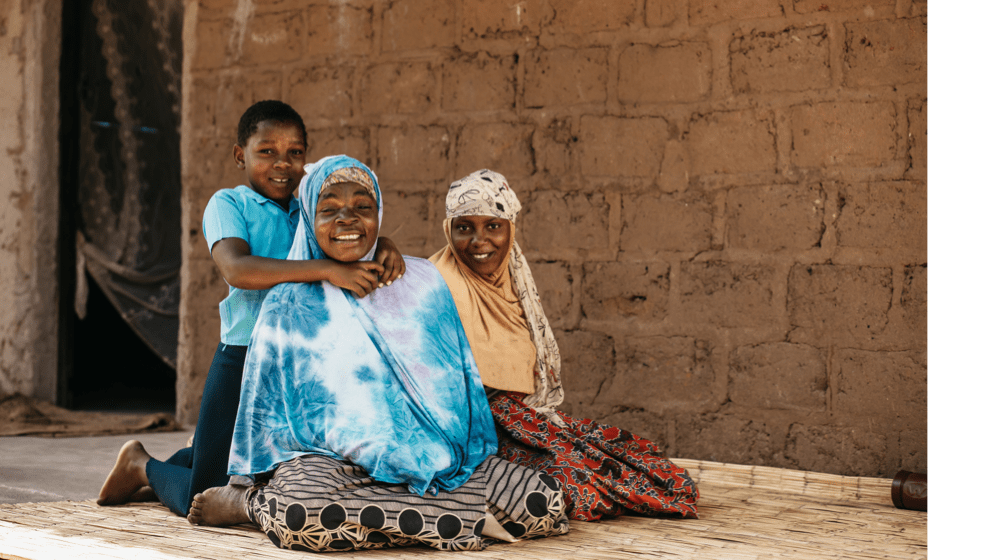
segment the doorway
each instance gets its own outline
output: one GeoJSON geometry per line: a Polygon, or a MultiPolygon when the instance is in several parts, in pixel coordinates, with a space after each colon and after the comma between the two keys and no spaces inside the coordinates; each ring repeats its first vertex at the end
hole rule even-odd
{"type": "Polygon", "coordinates": [[[139,412],[173,412],[176,407],[175,386],[179,296],[180,242],[180,169],[179,146],[182,1],[143,2],[123,0],[64,0],[62,57],[60,65],[60,176],[59,289],[60,293],[59,358],[59,404],[72,409],[139,412]]]}

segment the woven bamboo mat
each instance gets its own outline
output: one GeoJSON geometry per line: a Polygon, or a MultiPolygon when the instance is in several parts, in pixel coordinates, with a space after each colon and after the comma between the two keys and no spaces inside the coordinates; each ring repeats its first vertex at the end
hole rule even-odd
{"type": "MultiPolygon", "coordinates": [[[[683,460],[674,461],[687,469],[698,483],[701,494],[698,520],[627,517],[594,523],[572,522],[569,535],[493,546],[483,551],[470,553],[445,553],[418,547],[393,550],[337,553],[336,558],[373,560],[423,557],[429,555],[451,558],[552,560],[685,558],[757,560],[770,559],[927,559],[927,513],[897,510],[890,503],[891,480],[840,476],[772,468],[683,460]]],[[[65,558],[135,559],[271,559],[316,558],[313,554],[276,549],[263,534],[246,526],[220,529],[193,526],[158,504],[143,503],[101,508],[92,501],[0,505],[0,559],[61,560],[65,558]]]]}

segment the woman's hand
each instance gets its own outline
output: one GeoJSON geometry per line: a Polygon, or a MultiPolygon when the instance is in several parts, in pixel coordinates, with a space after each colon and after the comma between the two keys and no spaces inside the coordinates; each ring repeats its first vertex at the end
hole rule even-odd
{"type": "Polygon", "coordinates": [[[385,285],[389,285],[404,274],[405,270],[405,261],[393,242],[388,237],[378,237],[376,250],[373,261],[379,263],[383,266],[384,270],[379,277],[379,287],[385,285]]]}
{"type": "Polygon", "coordinates": [[[372,261],[361,261],[350,263],[342,263],[327,259],[328,271],[325,279],[332,284],[352,292],[359,298],[364,297],[374,291],[379,285],[379,275],[384,272],[384,267],[379,263],[372,261]]]}

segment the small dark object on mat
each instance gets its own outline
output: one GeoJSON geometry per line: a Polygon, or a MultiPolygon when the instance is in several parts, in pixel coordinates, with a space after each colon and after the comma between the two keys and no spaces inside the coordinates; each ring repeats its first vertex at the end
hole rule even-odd
{"type": "Polygon", "coordinates": [[[912,472],[901,469],[895,476],[892,483],[891,492],[892,501],[896,508],[923,511],[927,511],[927,478],[926,474],[912,472]]]}

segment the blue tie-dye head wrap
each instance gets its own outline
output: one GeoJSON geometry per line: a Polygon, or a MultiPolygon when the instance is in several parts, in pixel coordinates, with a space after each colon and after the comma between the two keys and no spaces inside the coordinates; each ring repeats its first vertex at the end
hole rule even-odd
{"type": "MultiPolygon", "coordinates": [[[[458,488],[487,456],[496,452],[497,442],[493,421],[475,362],[448,288],[434,266],[425,260],[406,257],[406,275],[361,299],[327,282],[280,284],[267,294],[252,336],[244,370],[242,391],[230,456],[229,474],[249,475],[270,471],[282,462],[304,454],[327,454],[363,467],[378,481],[407,484],[415,494],[458,488]]],[[[332,156],[311,165],[300,185],[301,214],[289,259],[326,258],[316,240],[313,224],[320,189],[327,180],[357,182],[371,188],[377,201],[381,223],[382,199],[375,174],[362,163],[346,156],[332,156]]]]}

